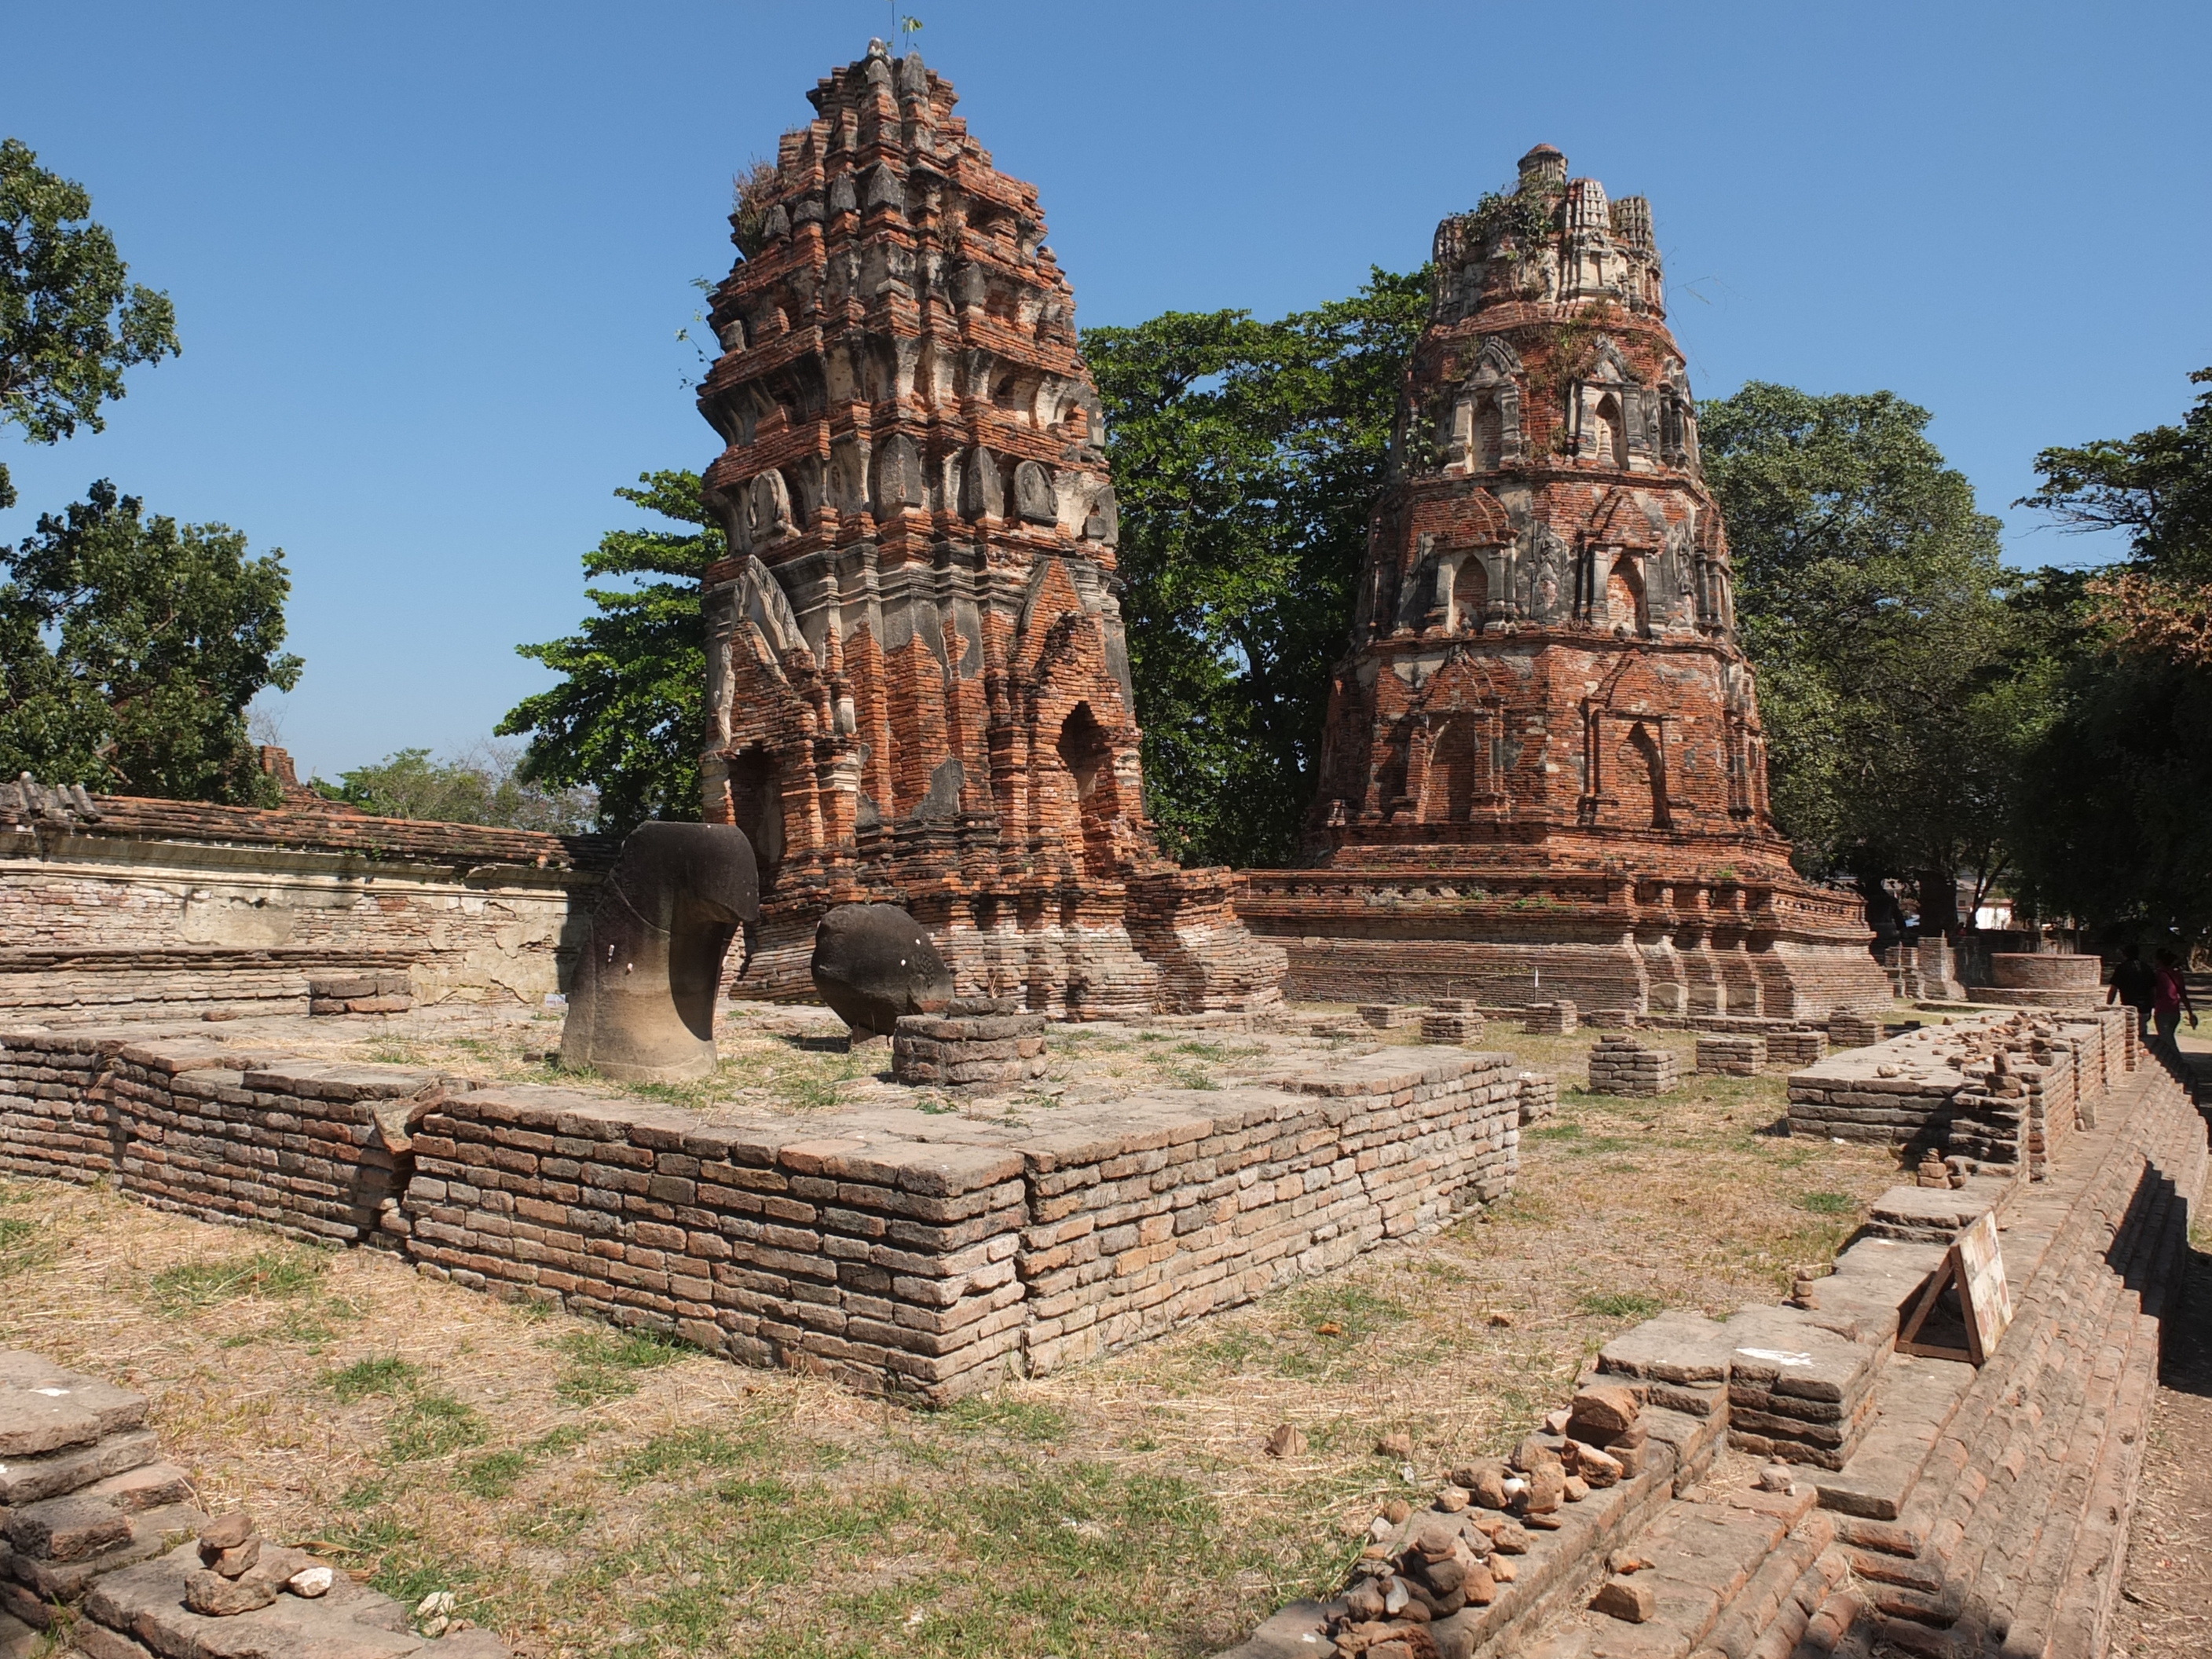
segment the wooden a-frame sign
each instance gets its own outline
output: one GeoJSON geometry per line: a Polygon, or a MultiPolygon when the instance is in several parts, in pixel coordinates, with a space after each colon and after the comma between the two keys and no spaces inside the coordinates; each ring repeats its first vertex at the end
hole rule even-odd
{"type": "Polygon", "coordinates": [[[1941,1266],[1930,1275],[1903,1316],[1895,1346],[1899,1353],[1984,1364],[2014,1316],[1993,1212],[1986,1212],[1955,1236],[1941,1266]]]}

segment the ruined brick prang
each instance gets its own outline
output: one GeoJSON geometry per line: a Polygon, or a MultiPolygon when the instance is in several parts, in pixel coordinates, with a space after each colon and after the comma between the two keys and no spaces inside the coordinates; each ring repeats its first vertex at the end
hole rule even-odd
{"type": "Polygon", "coordinates": [[[1312,997],[1467,995],[1484,1003],[1530,1001],[1555,988],[1587,1009],[1802,1015],[1888,1001],[1887,979],[1867,952],[1859,904],[1802,882],[1769,818],[1765,744],[1750,670],[1736,642],[1729,552],[1719,513],[1702,479],[1695,414],[1681,355],[1665,325],[1650,205],[1637,197],[1610,204],[1596,180],[1567,179],[1565,157],[1544,145],[1522,158],[1519,190],[1438,228],[1431,313],[1405,380],[1391,479],[1376,509],[1347,656],[1334,678],[1304,870],[1248,874],[1238,909],[1251,926],[1289,947],[1294,992],[1312,997]]]}
{"type": "Polygon", "coordinates": [[[1073,1016],[1248,1008],[1279,1000],[1283,957],[1237,921],[1226,871],[1182,872],[1160,856],[1143,810],[1139,742],[1115,568],[1116,507],[1101,448],[1098,396],[1078,351],[1072,290],[1048,250],[1035,188],[1000,173],[952,111],[954,91],[914,54],[895,63],[877,42],[811,94],[818,117],[782,137],[763,240],[714,294],[711,316],[724,349],[702,388],[699,407],[728,446],[706,472],[706,498],[727,530],[730,556],[707,572],[708,735],[702,771],[706,817],[744,828],[760,856],[765,886],[761,948],[738,994],[803,996],[811,930],[831,904],[869,898],[898,902],[932,931],[966,994],[1020,997],[1030,1009],[1073,1016]]]}

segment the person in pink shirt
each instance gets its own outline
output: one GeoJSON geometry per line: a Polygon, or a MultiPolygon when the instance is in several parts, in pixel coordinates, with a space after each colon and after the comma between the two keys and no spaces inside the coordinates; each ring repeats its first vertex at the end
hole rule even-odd
{"type": "Polygon", "coordinates": [[[2162,948],[2155,952],[2155,988],[2153,994],[2152,1014],[2155,1032],[2154,1044],[2172,1059],[2179,1060],[2178,1032],[2181,1014],[2186,1012],[2192,1030],[2197,1026],[2197,1018],[2182,973],[2180,961],[2172,951],[2162,948]]]}

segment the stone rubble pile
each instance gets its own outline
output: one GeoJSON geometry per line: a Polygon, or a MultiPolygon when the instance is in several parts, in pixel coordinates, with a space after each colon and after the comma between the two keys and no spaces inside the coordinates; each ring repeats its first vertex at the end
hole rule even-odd
{"type": "Polygon", "coordinates": [[[65,1369],[33,1352],[0,1352],[0,1652],[9,1659],[65,1650],[91,1659],[507,1659],[508,1650],[493,1634],[448,1616],[410,1626],[406,1607],[308,1554],[267,1539],[242,1509],[210,1519],[200,1510],[186,1472],[161,1458],[145,1396],[65,1369]]]}
{"type": "Polygon", "coordinates": [[[1656,1097],[1674,1091],[1678,1084],[1679,1059],[1670,1048],[1649,1048],[1627,1036],[1612,1036],[1601,1041],[1589,1051],[1589,1091],[1632,1097],[1656,1097]]]}
{"type": "Polygon", "coordinates": [[[0,1653],[27,1629],[44,1632],[78,1602],[97,1577],[161,1553],[167,1538],[197,1530],[204,1517],[194,1505],[192,1486],[182,1469],[159,1461],[156,1437],[144,1426],[149,1403],[143,1395],[64,1369],[32,1352],[0,1352],[0,1653]]]}
{"type": "Polygon", "coordinates": [[[1700,1075],[1755,1076],[1765,1069],[1769,1045],[1762,1036],[1737,1035],[1700,1035],[1695,1042],[1695,1072],[1700,1075]]]}
{"type": "MultiPolygon", "coordinates": [[[[1456,1467],[1427,1509],[1416,1510],[1401,1499],[1382,1506],[1345,1591],[1321,1609],[1324,1629],[1337,1655],[1378,1659],[1421,1659],[1471,1652],[1479,1638],[1477,1612],[1498,1601],[1502,1586],[1516,1583],[1543,1534],[1560,1532],[1568,1507],[1644,1473],[1653,1438],[1635,1388],[1595,1381],[1581,1388],[1567,1407],[1549,1413],[1541,1429],[1526,1437],[1510,1458],[1480,1458],[1456,1467]]],[[[1633,1622],[1650,1616],[1649,1597],[1616,1577],[1601,1588],[1592,1605],[1633,1622]]],[[[1541,1565],[1556,1571],[1558,1562],[1548,1553],[1541,1565]]]]}

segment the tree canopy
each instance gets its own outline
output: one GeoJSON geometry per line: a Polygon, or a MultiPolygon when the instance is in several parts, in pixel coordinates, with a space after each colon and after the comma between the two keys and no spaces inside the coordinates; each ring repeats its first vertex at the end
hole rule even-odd
{"type": "Polygon", "coordinates": [[[1991,879],[2006,866],[2018,757],[2040,719],[2052,669],[2038,646],[2034,605],[2008,606],[1997,521],[1978,511],[1969,481],[1948,465],[1925,433],[1929,413],[1888,392],[1818,396],[1758,381],[1703,406],[1699,431],[1709,482],[1723,509],[1734,554],[1741,639],[1759,674],[1777,821],[1811,872],[1921,878],[1924,920],[1949,921],[1951,881],[1962,871],[1991,879]]]}
{"type": "Polygon", "coordinates": [[[284,605],[290,585],[280,550],[248,558],[246,536],[220,525],[182,526],[165,516],[144,517],[142,502],[101,480],[61,516],[42,515],[32,536],[0,556],[9,579],[0,588],[0,775],[28,770],[42,781],[117,793],[234,802],[270,799],[275,787],[263,777],[246,736],[245,707],[264,686],[289,690],[301,675],[301,659],[279,650],[285,638],[284,605]]]}
{"type": "MultiPolygon", "coordinates": [[[[89,219],[91,199],[83,187],[39,166],[34,152],[17,139],[0,140],[0,421],[17,425],[29,441],[51,444],[72,434],[80,424],[102,429],[101,404],[124,396],[124,369],[179,352],[173,308],[167,295],[127,281],[127,269],[109,232],[89,219]]],[[[5,464],[0,462],[0,509],[14,505],[15,496],[5,464]]]]}
{"type": "Polygon", "coordinates": [[[496,727],[497,733],[530,738],[516,775],[523,781],[557,788],[596,790],[600,828],[623,835],[647,818],[696,819],[701,810],[698,760],[702,744],[705,669],[700,585],[705,568],[721,555],[724,537],[706,514],[697,473],[671,470],[641,474],[640,487],[617,489],[616,495],[687,528],[611,530],[582,560],[588,578],[645,578],[623,587],[590,586],[586,593],[596,609],[573,636],[516,648],[563,677],[560,683],[518,703],[496,727]]]}
{"type": "Polygon", "coordinates": [[[1292,854],[1311,793],[1332,666],[1343,653],[1371,509],[1387,474],[1389,439],[1406,361],[1426,317],[1427,274],[1376,270],[1354,297],[1266,323],[1242,311],[1167,313],[1135,326],[1088,329],[1082,344],[1107,411],[1107,447],[1121,511],[1120,566],[1151,812],[1170,851],[1197,863],[1280,864],[1292,854]]]}
{"type": "MultiPolygon", "coordinates": [[[[2196,943],[2212,933],[2212,767],[2204,734],[2212,727],[2212,391],[2198,395],[2181,422],[2075,447],[2047,448],[2036,459],[2044,483],[2022,503],[2041,507],[2067,529],[2123,531],[2129,538],[2129,559],[2078,583],[2077,618],[2083,630],[2054,699],[2053,714],[2028,759],[2020,801],[2019,833],[2027,894],[2042,907],[2121,933],[2196,943]]],[[[2212,383],[2212,368],[2191,375],[2196,384],[2212,383]]]]}
{"type": "Polygon", "coordinates": [[[597,814],[597,795],[588,788],[544,789],[518,776],[520,744],[480,744],[451,760],[435,760],[428,749],[402,749],[380,761],[342,773],[335,785],[316,779],[315,787],[325,794],[380,816],[426,821],[490,825],[560,834],[574,834],[590,829],[597,814]]]}

